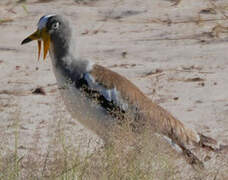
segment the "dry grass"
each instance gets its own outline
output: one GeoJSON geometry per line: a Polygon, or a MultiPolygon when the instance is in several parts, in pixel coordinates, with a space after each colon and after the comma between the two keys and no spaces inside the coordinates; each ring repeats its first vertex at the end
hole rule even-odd
{"type": "Polygon", "coordinates": [[[140,137],[132,132],[128,124],[120,126],[117,126],[113,132],[113,137],[108,144],[93,150],[92,152],[88,149],[85,151],[80,145],[76,148],[74,148],[74,143],[66,135],[65,122],[64,118],[60,115],[57,120],[58,124],[56,127],[56,134],[53,134],[52,140],[49,143],[49,150],[45,156],[39,157],[35,144],[31,154],[31,152],[29,152],[23,156],[18,155],[18,142],[20,141],[19,130],[20,114],[16,113],[14,117],[14,124],[12,127],[15,133],[14,140],[14,147],[12,151],[8,151],[1,143],[0,162],[0,179],[8,180],[29,179],[75,179],[96,180],[108,179],[112,180],[121,179],[125,180],[132,179],[146,179],[174,179],[176,170],[173,157],[169,155],[170,151],[166,144],[161,143],[161,138],[153,135],[146,130],[140,137]],[[27,156],[26,159],[22,157],[27,156]]]}
{"type": "MultiPolygon", "coordinates": [[[[5,180],[28,179],[59,179],[63,180],[70,179],[100,179],[98,180],[107,179],[127,179],[178,179],[178,171],[182,171],[176,168],[176,162],[178,159],[178,154],[172,151],[168,145],[161,140],[161,138],[151,134],[146,130],[142,135],[138,136],[131,132],[128,125],[118,126],[113,133],[113,139],[106,145],[91,152],[90,150],[84,151],[84,148],[78,146],[76,149],[74,146],[75,142],[69,140],[66,134],[66,130],[63,128],[64,124],[64,119],[63,115],[59,115],[56,120],[60,124],[56,127],[57,133],[52,135],[53,141],[49,142],[50,148],[44,157],[39,155],[36,148],[31,154],[34,156],[26,159],[22,156],[18,154],[19,149],[18,145],[20,141],[20,134],[18,122],[20,122],[20,113],[17,111],[14,115],[13,124],[11,128],[14,132],[14,145],[13,150],[9,150],[6,145],[0,142],[0,179],[5,180]]],[[[211,19],[203,19],[199,16],[192,20],[181,21],[175,22],[168,19],[166,20],[155,19],[153,23],[171,24],[184,23],[194,23],[199,24],[204,22],[220,20],[215,18],[211,19]]],[[[209,177],[216,180],[219,171],[210,169],[208,173],[196,173],[196,175],[192,176],[195,179],[206,179],[209,177]]],[[[222,33],[228,33],[227,27],[220,25],[215,25],[211,32],[218,36],[222,33]]],[[[218,11],[222,9],[223,11],[227,10],[227,6],[222,7],[212,6],[210,10],[218,11]]],[[[95,0],[75,0],[75,2],[83,3],[97,1],[95,0]]],[[[0,24],[12,21],[11,19],[0,20],[0,24]]],[[[182,0],[175,0],[175,5],[179,4],[182,0]]],[[[188,79],[188,81],[197,81],[201,79],[188,79]]],[[[0,106],[0,111],[6,108],[0,106]]],[[[222,20],[227,19],[225,14],[222,20]]],[[[45,0],[38,0],[41,2],[45,2],[45,0]]]]}
{"type": "Polygon", "coordinates": [[[63,153],[57,163],[55,163],[56,167],[55,171],[46,170],[52,175],[48,176],[55,179],[73,179],[76,177],[79,179],[95,179],[93,180],[112,179],[143,179],[174,179],[174,168],[169,160],[170,160],[168,156],[155,150],[153,146],[146,144],[148,145],[144,147],[134,146],[127,146],[121,142],[117,141],[97,150],[90,154],[86,154],[85,156],[81,156],[73,151],[66,149],[61,153],[63,153]]]}
{"type": "MultiPolygon", "coordinates": [[[[142,180],[159,179],[181,179],[182,169],[178,168],[178,163],[182,161],[181,166],[187,166],[181,155],[177,153],[164,141],[162,137],[154,135],[147,128],[141,135],[133,133],[128,123],[116,126],[111,135],[112,137],[108,143],[102,147],[95,148],[91,151],[89,142],[86,149],[80,145],[75,148],[74,144],[76,143],[69,138],[67,134],[66,121],[64,118],[64,114],[57,114],[55,118],[56,125],[55,130],[56,133],[52,134],[47,153],[43,155],[39,154],[39,148],[35,147],[38,142],[34,137],[34,144],[32,150],[22,156],[19,151],[21,139],[20,134],[20,111],[17,111],[12,114],[13,122],[11,127],[14,133],[13,140],[13,147],[10,151],[4,144],[0,144],[0,179],[5,180],[32,179],[52,179],[63,180],[72,179],[91,180],[104,180],[108,179],[112,180],[121,179],[125,180],[138,179],[142,180]]],[[[218,174],[220,173],[218,169],[212,167],[205,172],[190,172],[191,176],[186,179],[210,179],[210,177],[216,179],[218,174]]]]}
{"type": "MultiPolygon", "coordinates": [[[[93,141],[89,141],[86,149],[84,144],[75,147],[75,142],[69,136],[65,114],[57,107],[63,105],[60,101],[56,108],[56,116],[52,118],[55,123],[55,129],[51,136],[46,153],[40,155],[38,147],[40,136],[35,134],[30,151],[23,155],[19,153],[21,146],[20,126],[21,118],[20,110],[15,111],[11,117],[13,122],[10,128],[14,132],[13,141],[13,146],[11,150],[1,142],[0,145],[0,180],[36,179],[65,180],[72,179],[91,180],[104,180],[108,179],[113,180],[120,179],[125,180],[129,180],[172,179],[182,179],[184,174],[189,173],[187,179],[210,179],[210,177],[217,178],[219,170],[214,167],[203,172],[195,172],[184,160],[181,155],[173,150],[168,143],[166,143],[162,137],[152,134],[149,128],[145,128],[141,134],[133,133],[128,121],[115,127],[111,133],[111,139],[102,147],[98,146],[91,151],[90,144],[93,141]],[[184,172],[180,166],[187,166],[191,169],[184,172]]],[[[19,110],[18,104],[8,103],[9,108],[13,106],[19,110]]],[[[70,135],[75,137],[75,134],[70,135]]]]}

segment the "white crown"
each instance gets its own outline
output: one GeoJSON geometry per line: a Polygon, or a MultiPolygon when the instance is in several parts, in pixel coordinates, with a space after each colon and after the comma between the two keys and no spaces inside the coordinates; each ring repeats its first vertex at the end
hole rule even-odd
{"type": "Polygon", "coordinates": [[[42,17],[41,18],[38,23],[37,25],[39,30],[44,29],[42,28],[46,27],[47,22],[49,18],[56,15],[57,14],[49,14],[51,15],[47,15],[42,17]]]}

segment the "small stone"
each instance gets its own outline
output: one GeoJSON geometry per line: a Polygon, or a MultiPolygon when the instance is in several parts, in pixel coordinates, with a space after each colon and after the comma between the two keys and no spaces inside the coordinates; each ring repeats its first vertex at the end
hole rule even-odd
{"type": "Polygon", "coordinates": [[[127,54],[127,52],[125,51],[121,53],[122,57],[125,58],[127,54]]]}
{"type": "Polygon", "coordinates": [[[204,162],[208,161],[212,158],[210,156],[206,155],[204,158],[204,162]]]}
{"type": "Polygon", "coordinates": [[[35,94],[46,95],[46,93],[42,87],[39,87],[37,88],[31,92],[33,93],[31,94],[35,94]]]}

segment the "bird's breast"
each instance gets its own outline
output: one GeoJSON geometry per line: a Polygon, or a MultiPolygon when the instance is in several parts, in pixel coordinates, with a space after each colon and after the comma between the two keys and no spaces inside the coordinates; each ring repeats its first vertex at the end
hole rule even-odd
{"type": "Polygon", "coordinates": [[[128,101],[124,100],[121,93],[114,87],[108,88],[100,82],[96,81],[96,80],[90,72],[81,70],[80,66],[69,69],[65,66],[61,65],[57,66],[53,64],[55,74],[62,97],[68,110],[75,119],[88,128],[94,131],[96,134],[101,135],[100,133],[105,131],[100,130],[105,128],[108,132],[113,126],[113,124],[121,122],[126,119],[138,117],[134,115],[138,112],[136,107],[131,105],[128,101]]]}
{"type": "MultiPolygon", "coordinates": [[[[111,126],[114,122],[114,120],[113,116],[109,114],[106,110],[100,103],[96,101],[96,98],[99,98],[99,93],[90,89],[87,88],[87,83],[81,78],[73,78],[75,79],[70,78],[68,74],[62,70],[55,67],[54,66],[54,71],[56,78],[59,90],[60,90],[62,98],[63,99],[67,109],[70,112],[71,116],[81,123],[83,125],[93,131],[97,134],[101,136],[103,136],[104,131],[101,129],[106,129],[111,126]]],[[[97,99],[99,102],[99,100],[103,103],[105,103],[102,99],[97,99]]],[[[111,107],[110,103],[109,106],[111,107]]],[[[81,77],[83,77],[82,74],[81,77]]]]}

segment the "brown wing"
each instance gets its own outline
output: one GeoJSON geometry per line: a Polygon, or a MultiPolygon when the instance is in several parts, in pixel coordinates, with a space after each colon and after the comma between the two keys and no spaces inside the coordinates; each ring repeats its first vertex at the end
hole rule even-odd
{"type": "Polygon", "coordinates": [[[154,103],[142,92],[132,83],[124,77],[115,72],[112,71],[102,66],[98,65],[94,65],[93,70],[89,73],[94,77],[96,82],[98,82],[104,86],[109,89],[116,88],[120,92],[122,97],[130,104],[136,104],[139,109],[140,113],[144,115],[141,117],[148,121],[158,130],[164,134],[169,136],[174,133],[177,139],[181,138],[183,142],[187,142],[191,141],[198,142],[199,140],[195,132],[191,130],[185,128],[181,122],[175,118],[168,112],[158,105],[154,103]]]}
{"type": "Polygon", "coordinates": [[[201,164],[197,157],[196,157],[184,146],[190,142],[202,146],[207,146],[208,142],[213,146],[217,144],[217,142],[211,138],[202,135],[184,126],[184,124],[171,115],[171,114],[160,106],[154,103],[142,92],[132,83],[124,77],[115,72],[112,71],[102,66],[98,65],[94,65],[93,69],[90,73],[93,77],[97,83],[99,83],[105,87],[109,89],[116,88],[120,93],[122,98],[129,104],[133,104],[137,106],[139,115],[143,123],[139,123],[139,125],[143,124],[150,125],[151,129],[168,137],[182,149],[185,156],[190,159],[191,163],[197,163],[201,164]]]}
{"type": "Polygon", "coordinates": [[[94,65],[94,66],[91,72],[90,72],[93,77],[94,77],[96,82],[98,82],[108,89],[112,89],[115,88],[120,92],[122,97],[129,101],[129,103],[133,103],[141,101],[148,101],[148,98],[132,83],[129,80],[115,72],[108,69],[102,66],[98,65],[94,65]]]}

